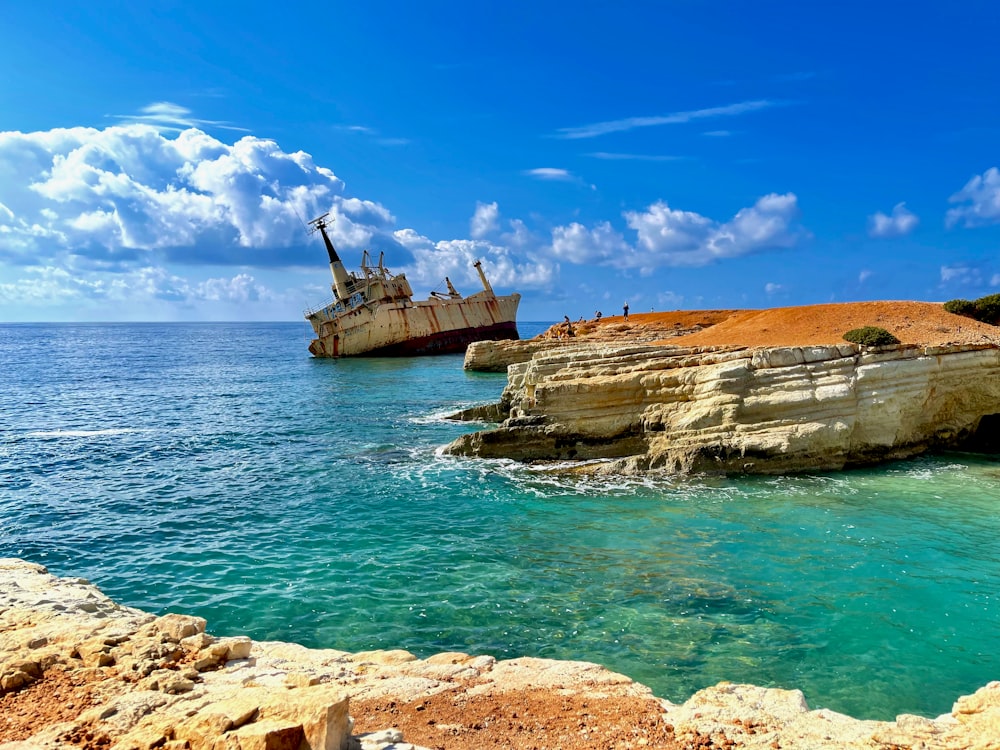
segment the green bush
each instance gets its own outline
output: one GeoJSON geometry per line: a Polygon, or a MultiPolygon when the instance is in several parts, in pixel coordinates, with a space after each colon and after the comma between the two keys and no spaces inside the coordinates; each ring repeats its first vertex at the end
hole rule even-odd
{"type": "Polygon", "coordinates": [[[861,328],[850,330],[843,335],[844,339],[852,343],[868,346],[881,346],[893,344],[899,344],[900,342],[895,336],[883,328],[871,326],[866,326],[861,328]]]}
{"type": "Polygon", "coordinates": [[[993,325],[1000,325],[1000,294],[992,294],[973,301],[961,299],[955,299],[944,303],[944,309],[951,313],[960,315],[993,325]]]}
{"type": "Polygon", "coordinates": [[[964,299],[954,299],[944,303],[943,307],[947,312],[958,315],[969,317],[975,317],[976,307],[974,302],[964,299]]]}
{"type": "Polygon", "coordinates": [[[976,312],[975,317],[978,320],[993,325],[1000,323],[1000,294],[995,294],[978,298],[974,303],[976,312]]]}

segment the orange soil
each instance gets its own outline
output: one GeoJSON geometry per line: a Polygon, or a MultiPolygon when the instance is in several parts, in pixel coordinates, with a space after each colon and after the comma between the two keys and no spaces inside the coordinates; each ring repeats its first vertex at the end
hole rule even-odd
{"type": "MultiPolygon", "coordinates": [[[[417,700],[403,701],[388,699],[351,700],[350,713],[356,719],[355,734],[393,727],[403,730],[405,741],[436,750],[515,750],[544,749],[603,750],[607,748],[643,748],[647,750],[721,750],[733,747],[732,742],[690,732],[676,737],[673,727],[664,720],[660,701],[635,697],[564,695],[556,690],[527,689],[495,695],[471,695],[463,691],[452,691],[417,700]]],[[[101,702],[97,695],[122,692],[128,687],[114,678],[103,682],[95,670],[64,671],[58,667],[47,670],[43,678],[23,689],[0,696],[0,743],[24,741],[46,726],[74,720],[82,711],[101,702]]],[[[106,750],[114,741],[96,726],[66,730],[59,739],[82,750],[106,750]]]]}
{"type": "Polygon", "coordinates": [[[656,699],[560,695],[559,691],[527,689],[497,696],[447,692],[416,701],[403,703],[388,699],[351,702],[351,714],[356,718],[355,733],[393,726],[403,731],[405,741],[436,750],[605,750],[609,748],[643,748],[647,750],[720,750],[734,746],[724,739],[697,734],[675,735],[673,727],[664,721],[662,708],[656,699]]]}
{"type": "Polygon", "coordinates": [[[643,327],[662,327],[674,324],[679,328],[709,324],[703,331],[664,339],[659,343],[686,346],[724,346],[757,347],[822,345],[844,343],[843,334],[849,330],[870,325],[886,329],[904,344],[935,346],[953,343],[1000,345],[1000,328],[946,312],[939,303],[905,301],[875,301],[739,311],[684,311],[631,315],[627,324],[620,316],[605,318],[600,323],[601,327],[615,326],[623,336],[630,330],[640,332],[643,327]]]}

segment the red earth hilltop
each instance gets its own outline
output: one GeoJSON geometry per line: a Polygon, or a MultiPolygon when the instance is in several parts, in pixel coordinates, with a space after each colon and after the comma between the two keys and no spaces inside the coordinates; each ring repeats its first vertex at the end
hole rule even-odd
{"type": "Polygon", "coordinates": [[[620,315],[575,324],[579,338],[612,339],[642,335],[645,330],[660,332],[675,329],[679,335],[661,338],[658,343],[688,346],[717,346],[760,347],[825,345],[844,343],[843,334],[850,330],[867,326],[881,327],[893,334],[904,344],[935,346],[950,344],[1000,344],[1000,328],[945,311],[941,303],[908,301],[870,301],[750,310],[715,310],[638,313],[630,315],[627,323],[620,315]]]}

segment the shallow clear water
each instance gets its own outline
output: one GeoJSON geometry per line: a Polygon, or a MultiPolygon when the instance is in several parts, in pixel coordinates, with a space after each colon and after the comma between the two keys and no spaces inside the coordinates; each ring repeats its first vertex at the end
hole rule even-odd
{"type": "Polygon", "coordinates": [[[511,463],[439,457],[435,449],[474,427],[440,419],[460,407],[496,400],[505,377],[463,372],[460,357],[328,361],[309,358],[305,324],[0,325],[0,554],[44,563],[56,574],[88,577],[118,601],[156,612],[179,611],[208,618],[210,631],[350,650],[403,647],[421,656],[444,650],[591,660],[627,674],[674,701],[723,679],[802,689],[811,704],[870,718],[946,712],[956,697],[1000,677],[1000,462],[964,454],[932,457],[867,471],[798,477],[670,481],[598,480],[554,476],[511,463]]]}

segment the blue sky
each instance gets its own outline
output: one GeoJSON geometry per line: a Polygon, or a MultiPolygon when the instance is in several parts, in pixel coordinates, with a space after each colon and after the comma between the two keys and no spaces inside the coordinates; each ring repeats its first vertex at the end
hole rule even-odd
{"type": "Polygon", "coordinates": [[[989,2],[680,2],[340,3],[39,2],[6,4],[0,37],[0,321],[291,320],[328,299],[330,279],[323,248],[303,222],[330,210],[335,240],[349,269],[357,266],[362,248],[384,253],[391,270],[405,272],[419,295],[442,288],[445,275],[467,294],[479,289],[471,262],[480,257],[497,290],[522,292],[521,320],[617,314],[626,298],[633,312],[683,308],[760,307],[876,299],[945,300],[1000,292],[1000,47],[1000,12],[989,2]]]}

